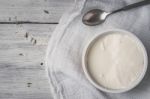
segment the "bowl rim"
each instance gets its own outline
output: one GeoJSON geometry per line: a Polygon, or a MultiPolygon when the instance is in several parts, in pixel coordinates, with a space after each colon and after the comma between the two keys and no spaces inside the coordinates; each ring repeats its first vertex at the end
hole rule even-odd
{"type": "Polygon", "coordinates": [[[91,38],[85,46],[82,53],[82,65],[83,71],[86,77],[93,86],[100,90],[104,92],[113,93],[121,93],[126,92],[136,87],[143,79],[146,73],[148,65],[148,57],[146,49],[144,45],[140,39],[134,34],[126,30],[120,29],[107,29],[109,30],[105,30],[97,34],[91,38]],[[86,61],[87,57],[86,58],[89,48],[94,41],[95,43],[96,39],[97,39],[103,35],[111,34],[111,32],[114,32],[126,34],[130,36],[137,42],[138,46],[140,46],[143,53],[144,63],[144,67],[141,73],[135,82],[128,87],[123,89],[111,89],[105,88],[101,85],[97,84],[92,78],[89,73],[86,67],[87,67],[86,61]]]}

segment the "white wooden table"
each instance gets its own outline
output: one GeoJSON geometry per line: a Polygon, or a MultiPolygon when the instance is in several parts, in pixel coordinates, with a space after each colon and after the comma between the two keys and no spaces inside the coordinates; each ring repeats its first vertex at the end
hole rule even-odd
{"type": "Polygon", "coordinates": [[[58,23],[62,13],[72,5],[74,1],[72,0],[0,0],[0,99],[52,99],[52,96],[50,92],[50,87],[49,85],[47,76],[45,72],[45,65],[44,63],[45,53],[48,41],[50,39],[52,32],[58,23]]]}

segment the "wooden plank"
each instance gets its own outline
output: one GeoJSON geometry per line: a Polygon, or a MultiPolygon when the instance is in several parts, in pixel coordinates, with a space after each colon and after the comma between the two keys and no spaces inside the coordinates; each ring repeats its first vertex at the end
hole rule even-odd
{"type": "Polygon", "coordinates": [[[38,22],[57,23],[64,12],[68,9],[73,5],[74,0],[0,0],[0,22],[10,22],[23,21],[34,22],[38,22]]]}
{"type": "Polygon", "coordinates": [[[44,24],[40,25],[35,24],[27,25],[14,25],[5,24],[1,25],[0,23],[0,54],[1,52],[0,59],[0,99],[52,99],[52,97],[50,91],[50,86],[48,82],[48,78],[45,72],[45,66],[43,63],[45,55],[45,52],[48,40],[50,39],[52,32],[56,25],[48,25],[44,24]],[[35,42],[36,39],[36,44],[35,42]]]}

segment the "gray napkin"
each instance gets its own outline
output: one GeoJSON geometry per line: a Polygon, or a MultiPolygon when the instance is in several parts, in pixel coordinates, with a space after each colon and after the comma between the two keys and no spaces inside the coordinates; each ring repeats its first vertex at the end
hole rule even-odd
{"type": "Polygon", "coordinates": [[[95,35],[100,32],[107,29],[115,29],[113,28],[123,29],[131,32],[138,36],[142,40],[147,50],[149,56],[150,54],[150,5],[145,6],[130,10],[117,13],[110,16],[107,19],[103,24],[92,27],[84,25],[81,20],[84,13],[89,10],[94,8],[98,8],[107,11],[112,11],[116,9],[120,8],[126,5],[134,3],[141,0],[84,0],[77,0],[72,8],[72,10],[68,12],[61,18],[60,23],[56,28],[49,42],[46,57],[46,61],[47,71],[49,78],[50,83],[53,93],[54,99],[149,99],[150,95],[150,74],[149,67],[146,75],[142,82],[135,88],[128,92],[123,93],[119,94],[115,94],[105,93],[99,90],[92,86],[86,78],[83,72],[81,64],[81,58],[83,49],[88,41],[95,35]]]}

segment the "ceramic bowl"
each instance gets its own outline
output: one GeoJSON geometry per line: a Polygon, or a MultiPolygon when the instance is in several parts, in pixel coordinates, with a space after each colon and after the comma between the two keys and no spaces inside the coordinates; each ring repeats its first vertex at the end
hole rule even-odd
{"type": "Polygon", "coordinates": [[[83,51],[82,58],[82,64],[83,70],[87,79],[88,79],[90,83],[98,89],[105,92],[114,93],[119,93],[126,92],[132,89],[138,85],[142,80],[143,79],[147,69],[148,63],[148,58],[146,50],[143,44],[139,38],[132,33],[128,31],[119,29],[110,29],[112,30],[107,30],[98,34],[95,36],[88,42],[83,51]],[[92,78],[90,75],[90,74],[87,69],[87,56],[91,46],[96,42],[98,38],[104,35],[112,33],[113,32],[123,33],[128,35],[132,37],[137,43],[141,48],[143,52],[144,58],[144,67],[141,74],[137,79],[136,81],[126,88],[122,89],[110,89],[106,88],[101,85],[97,84],[92,78]]]}

